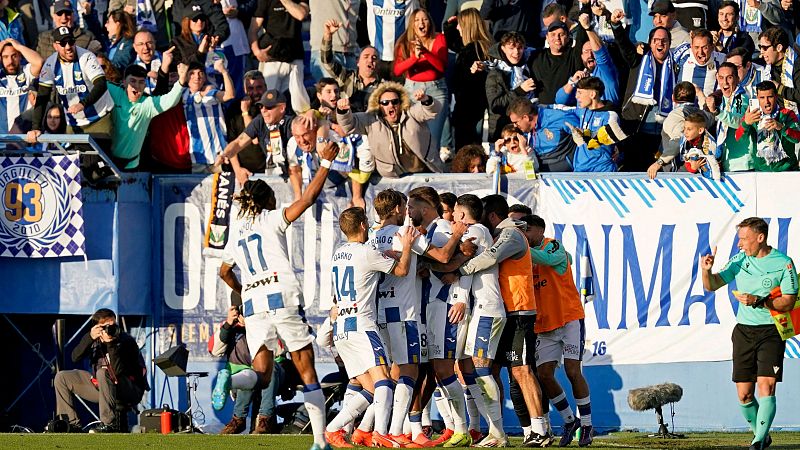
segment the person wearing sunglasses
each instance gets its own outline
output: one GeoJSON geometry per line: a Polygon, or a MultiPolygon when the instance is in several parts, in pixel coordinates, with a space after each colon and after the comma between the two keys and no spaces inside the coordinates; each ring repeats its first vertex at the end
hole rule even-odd
{"type": "Polygon", "coordinates": [[[441,103],[421,90],[414,92],[416,103],[412,106],[411,101],[404,87],[397,82],[385,82],[374,90],[370,97],[367,112],[354,114],[350,109],[349,98],[339,99],[337,103],[337,121],[347,134],[356,133],[368,136],[371,151],[376,163],[377,172],[383,177],[394,178],[413,173],[432,172],[441,173],[445,168],[439,156],[439,143],[434,141],[427,123],[438,115],[443,107],[441,103]]]}
{"type": "MultiPolygon", "coordinates": [[[[53,12],[52,17],[53,29],[56,30],[61,27],[66,27],[70,29],[78,47],[86,49],[95,54],[102,51],[102,45],[92,32],[76,26],[74,6],[73,0],[55,0],[53,3],[53,12]]],[[[39,35],[36,51],[45,59],[55,53],[53,45],[54,41],[52,34],[46,32],[39,35]]]]}
{"type": "Polygon", "coordinates": [[[790,109],[797,110],[797,106],[800,101],[800,63],[796,60],[800,52],[800,45],[792,44],[788,35],[784,29],[777,27],[773,27],[764,31],[759,35],[758,46],[761,56],[766,64],[765,70],[771,75],[770,79],[778,85],[778,95],[784,99],[784,106],[790,109]]]}
{"type": "MultiPolygon", "coordinates": [[[[228,39],[230,35],[230,27],[224,14],[220,3],[212,0],[175,0],[172,4],[170,10],[174,23],[172,30],[181,30],[184,17],[194,17],[198,15],[204,16],[208,22],[207,34],[214,37],[221,43],[228,39]]],[[[154,8],[158,10],[160,6],[153,4],[154,8]]],[[[181,61],[176,57],[177,63],[181,61]]]]}
{"type": "Polygon", "coordinates": [[[52,34],[55,49],[57,53],[47,58],[40,75],[37,99],[34,109],[33,128],[28,134],[28,143],[34,144],[41,133],[41,124],[50,95],[55,89],[60,105],[64,108],[68,126],[67,130],[68,134],[90,134],[102,149],[110,149],[111,122],[110,113],[114,105],[113,99],[108,91],[106,77],[95,55],[91,52],[78,46],[72,30],[65,25],[56,29],[52,34]]]}

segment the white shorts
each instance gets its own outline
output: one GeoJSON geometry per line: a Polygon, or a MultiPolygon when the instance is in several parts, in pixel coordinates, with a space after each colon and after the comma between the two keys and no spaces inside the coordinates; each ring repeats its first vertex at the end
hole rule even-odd
{"type": "Polygon", "coordinates": [[[494,360],[496,355],[497,350],[506,321],[505,317],[499,317],[479,316],[475,315],[470,318],[468,327],[464,355],[469,356],[494,360]]]}
{"type": "Polygon", "coordinates": [[[568,322],[563,326],[551,331],[537,334],[536,351],[536,366],[549,362],[561,362],[562,358],[582,361],[584,351],[585,339],[585,328],[583,319],[568,322]]]}
{"type": "Polygon", "coordinates": [[[384,324],[378,324],[378,330],[382,341],[386,347],[389,359],[392,363],[400,365],[407,364],[419,364],[421,360],[420,340],[417,321],[402,321],[400,322],[392,322],[384,324]]]}
{"type": "Polygon", "coordinates": [[[427,332],[428,356],[430,360],[437,359],[463,359],[467,332],[467,317],[456,325],[449,322],[448,315],[451,305],[442,301],[437,300],[430,302],[427,306],[427,332]]]}
{"type": "Polygon", "coordinates": [[[249,316],[245,319],[247,334],[247,345],[253,359],[262,345],[274,352],[278,352],[280,348],[279,339],[289,352],[298,351],[315,341],[313,331],[307,322],[303,311],[299,308],[283,308],[271,311],[266,311],[249,316]]]}
{"type": "Polygon", "coordinates": [[[335,348],[343,362],[349,378],[354,378],[367,372],[370,368],[388,364],[388,358],[385,351],[385,347],[377,330],[368,330],[366,331],[354,331],[334,333],[334,344],[335,348]]]}

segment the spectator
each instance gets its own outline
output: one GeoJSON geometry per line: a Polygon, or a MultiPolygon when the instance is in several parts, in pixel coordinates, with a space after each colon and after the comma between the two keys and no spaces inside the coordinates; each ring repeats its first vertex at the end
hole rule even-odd
{"type": "Polygon", "coordinates": [[[105,26],[108,33],[109,42],[108,55],[109,59],[118,71],[123,72],[134,61],[136,54],[133,45],[133,38],[136,31],[134,17],[122,10],[117,10],[110,13],[105,26]]]}
{"type": "MultiPolygon", "coordinates": [[[[526,47],[525,40],[521,34],[514,32],[509,32],[504,35],[499,42],[499,50],[497,50],[499,60],[494,68],[488,73],[486,83],[486,93],[489,110],[489,133],[490,139],[498,138],[502,129],[509,122],[506,112],[509,105],[517,98],[523,98],[530,101],[534,96],[535,82],[531,76],[528,64],[533,50],[526,47]]],[[[478,69],[483,69],[481,64],[478,69]]]]}
{"type": "Polygon", "coordinates": [[[443,33],[435,33],[432,19],[428,11],[423,9],[417,9],[412,15],[405,31],[397,41],[395,54],[394,75],[399,77],[405,75],[405,88],[410,92],[421,90],[438,101],[442,106],[441,112],[432,120],[428,122],[433,145],[441,148],[446,154],[450,154],[452,135],[450,128],[449,114],[450,108],[449,94],[444,76],[445,69],[448,61],[448,52],[446,43],[443,33]]]}
{"type": "Polygon", "coordinates": [[[227,61],[227,68],[233,80],[236,91],[236,99],[241,98],[244,94],[244,88],[242,82],[250,51],[247,32],[242,21],[239,16],[244,16],[244,12],[242,7],[237,0],[220,0],[221,5],[230,29],[230,37],[221,44],[225,60],[227,61]]]}
{"type": "Polygon", "coordinates": [[[248,167],[240,163],[238,154],[257,139],[259,148],[266,157],[265,165],[266,169],[264,173],[271,175],[279,174],[287,180],[289,176],[287,146],[289,140],[292,136],[291,129],[292,116],[286,116],[286,99],[283,94],[273,89],[265,92],[256,104],[260,111],[246,126],[236,139],[231,141],[217,160],[217,164],[230,161],[239,183],[243,185],[252,173],[248,167]]]}
{"type": "MultiPolygon", "coordinates": [[[[486,167],[487,157],[482,146],[477,144],[471,144],[465,146],[458,150],[453,160],[451,172],[454,173],[486,173],[486,167]]],[[[452,211],[452,204],[451,206],[451,213],[452,211]]]]}
{"type": "Polygon", "coordinates": [[[180,34],[174,37],[171,42],[171,46],[175,46],[174,60],[178,63],[182,63],[187,65],[195,63],[205,66],[209,51],[219,42],[217,38],[212,36],[207,33],[209,26],[208,17],[203,14],[202,10],[191,10],[181,21],[180,34]]]}
{"type": "Polygon", "coordinates": [[[8,6],[10,0],[0,0],[0,41],[4,41],[7,39],[13,39],[23,44],[24,46],[25,42],[23,16],[17,11],[8,6]]]}
{"type": "Polygon", "coordinates": [[[529,146],[527,138],[522,131],[513,124],[508,124],[501,130],[501,137],[495,143],[493,155],[487,164],[487,173],[494,173],[497,168],[497,164],[501,162],[497,152],[504,154],[506,158],[506,166],[502,168],[503,173],[514,172],[523,172],[525,169],[524,164],[528,161],[533,161],[536,169],[538,164],[533,148],[529,146]]]}
{"type": "Polygon", "coordinates": [[[52,3],[38,0],[21,0],[16,3],[18,11],[21,15],[20,19],[23,21],[23,31],[25,35],[25,41],[28,47],[33,48],[38,48],[38,44],[39,36],[51,30],[53,27],[50,8],[52,3]]]}
{"type": "Polygon", "coordinates": [[[600,79],[595,77],[589,77],[580,80],[577,84],[576,98],[578,107],[574,112],[579,119],[579,127],[573,129],[573,138],[577,146],[571,163],[574,172],[615,172],[617,168],[614,158],[616,151],[615,144],[623,140],[627,137],[620,127],[618,117],[609,104],[602,102],[605,87],[600,79]]]}
{"type": "Polygon", "coordinates": [[[538,47],[542,44],[540,15],[543,2],[539,0],[528,1],[508,0],[483,0],[480,10],[481,16],[489,22],[491,33],[495,41],[499,42],[507,32],[515,32],[520,33],[524,40],[538,47]]]}
{"type": "MultiPolygon", "coordinates": [[[[566,8],[561,4],[557,2],[553,2],[546,5],[542,10],[541,19],[544,29],[547,30],[553,23],[560,22],[566,25],[569,36],[572,41],[569,45],[574,45],[575,40],[578,29],[577,24],[571,20],[567,14],[566,8]]],[[[545,41],[545,47],[549,47],[549,42],[545,41]]]]}
{"type": "Polygon", "coordinates": [[[755,45],[750,34],[740,29],[740,11],[739,2],[732,0],[724,0],[720,5],[718,12],[719,31],[713,31],[714,44],[716,51],[726,54],[736,48],[741,47],[745,48],[751,56],[755,51],[755,45]]]}
{"type": "Polygon", "coordinates": [[[412,15],[420,6],[418,0],[408,0],[400,2],[393,1],[387,2],[383,0],[364,0],[361,4],[366,6],[367,13],[366,17],[367,29],[370,45],[376,49],[379,60],[378,71],[382,78],[390,78],[392,74],[392,63],[396,55],[397,43],[401,35],[406,32],[412,25],[412,15]]]}
{"type": "Polygon", "coordinates": [[[750,98],[756,98],[757,96],[755,89],[757,85],[767,78],[767,73],[764,67],[751,61],[751,52],[747,49],[743,47],[738,47],[730,51],[726,56],[726,61],[737,67],[737,74],[740,80],[740,86],[743,88],[750,98]]]}
{"type": "Polygon", "coordinates": [[[526,135],[527,145],[533,149],[539,162],[539,170],[545,172],[564,172],[573,171],[569,160],[572,160],[575,147],[572,141],[569,125],[576,126],[578,121],[573,110],[556,109],[543,106],[535,106],[526,100],[520,98],[515,100],[509,105],[507,113],[512,123],[526,135]]]}
{"type": "Polygon", "coordinates": [[[65,26],[61,26],[53,31],[52,35],[55,49],[57,53],[47,58],[40,75],[36,103],[34,107],[33,128],[28,134],[28,142],[32,144],[42,132],[41,125],[47,103],[54,88],[56,90],[60,105],[65,109],[68,127],[67,132],[71,134],[90,134],[103,149],[108,149],[111,130],[111,120],[109,114],[113,108],[113,101],[107,89],[105,76],[96,57],[89,51],[77,46],[73,30],[65,26]]]}
{"type": "Polygon", "coordinates": [[[761,33],[772,27],[781,27],[785,32],[790,33],[792,28],[789,22],[789,18],[783,9],[779,0],[741,0],[740,5],[740,28],[744,31],[750,33],[753,39],[757,39],[761,33]]]}
{"type": "MultiPolygon", "coordinates": [[[[688,44],[690,41],[690,36],[688,32],[677,20],[677,14],[674,5],[668,0],[656,0],[651,7],[649,15],[653,17],[653,28],[663,27],[668,31],[671,37],[670,48],[674,49],[683,44],[688,44]]],[[[614,22],[612,18],[612,29],[614,22]]]]}
{"type": "Polygon", "coordinates": [[[150,31],[144,30],[140,30],[134,35],[133,45],[136,55],[133,63],[146,69],[148,75],[145,81],[145,94],[152,95],[156,92],[159,79],[164,83],[168,83],[168,73],[161,70],[162,62],[160,52],[156,51],[156,43],[154,35],[150,31]]]}
{"type": "MultiPolygon", "coordinates": [[[[171,13],[174,24],[173,29],[183,29],[183,19],[186,17],[196,16],[201,16],[205,17],[208,23],[207,33],[212,37],[216,38],[214,43],[226,41],[230,34],[229,26],[221,7],[220,3],[213,0],[174,0],[171,9],[171,13]]],[[[178,62],[177,56],[175,55],[178,62]]]]}
{"type": "Polygon", "coordinates": [[[623,128],[630,137],[621,147],[624,160],[624,170],[634,172],[644,171],[653,163],[661,137],[662,123],[673,108],[672,97],[677,71],[670,50],[670,35],[667,29],[663,27],[654,28],[649,34],[648,45],[649,49],[642,55],[638,54],[627,33],[620,25],[623,15],[621,11],[615,11],[612,15],[612,25],[624,62],[630,70],[621,113],[623,128]]]}
{"type": "Polygon", "coordinates": [[[742,122],[735,134],[737,140],[748,139],[752,141],[751,148],[755,149],[755,153],[751,155],[754,171],[773,172],[798,170],[798,162],[795,148],[800,139],[800,129],[797,116],[794,112],[784,107],[779,106],[777,92],[774,84],[768,81],[757,84],[756,88],[759,107],[755,108],[750,107],[744,115],[742,122]]]}
{"type": "Polygon", "coordinates": [[[190,138],[190,150],[193,173],[209,173],[216,157],[226,146],[226,125],[223,119],[224,115],[222,104],[233,99],[235,95],[232,79],[220,59],[215,64],[215,69],[222,74],[224,81],[224,92],[207,83],[206,73],[203,66],[197,63],[188,66],[188,89],[183,90],[182,100],[190,138]]]}
{"type": "MultiPolygon", "coordinates": [[[[112,109],[113,128],[111,154],[112,159],[117,167],[122,170],[131,171],[138,169],[140,160],[140,155],[150,121],[156,116],[175,106],[179,103],[186,81],[187,65],[178,65],[179,80],[168,94],[161,96],[144,96],[145,81],[147,74],[145,69],[137,65],[131,65],[125,70],[124,85],[120,87],[109,83],[109,90],[116,106],[112,109]]],[[[168,68],[172,61],[172,52],[166,51],[163,58],[164,67],[168,68]]]]}
{"type": "Polygon", "coordinates": [[[351,108],[355,112],[361,112],[366,111],[369,97],[376,86],[380,84],[383,80],[377,70],[378,56],[376,48],[369,46],[364,47],[359,55],[356,70],[351,70],[336,60],[332,48],[332,35],[343,25],[333,19],[325,22],[320,56],[322,67],[334,77],[339,85],[342,93],[350,99],[351,108]]]}
{"type": "Polygon", "coordinates": [[[32,105],[29,101],[29,94],[33,88],[34,80],[39,77],[44,62],[41,56],[31,49],[12,38],[8,38],[0,41],[0,55],[2,55],[2,71],[0,71],[0,108],[6,120],[0,121],[0,134],[8,133],[18,116],[32,105]],[[23,59],[27,62],[22,64],[23,59]]]}
{"type": "Polygon", "coordinates": [[[115,83],[119,84],[122,80],[122,75],[118,69],[112,64],[105,53],[98,53],[96,56],[99,65],[106,77],[107,82],[115,83]]]}
{"type": "Polygon", "coordinates": [[[452,77],[452,88],[455,101],[452,119],[452,123],[459,125],[454,128],[454,142],[457,149],[469,144],[479,144],[482,140],[484,118],[487,108],[486,90],[474,88],[485,86],[487,75],[485,70],[477,71],[477,63],[481,63],[490,59],[489,52],[492,42],[486,23],[475,8],[469,8],[460,12],[456,20],[448,21],[445,25],[445,31],[448,47],[456,53],[455,65],[452,77]]]}
{"type": "MultiPolygon", "coordinates": [[[[707,18],[710,0],[673,0],[672,2],[676,12],[676,17],[679,23],[685,28],[692,32],[699,29],[707,29],[707,18]]],[[[716,5],[717,0],[711,0],[713,5],[716,5]]]]}
{"type": "Polygon", "coordinates": [[[296,114],[300,114],[310,109],[309,98],[303,84],[304,65],[303,61],[304,53],[301,34],[302,22],[309,14],[309,6],[305,0],[266,0],[260,2],[251,22],[248,36],[253,54],[259,62],[259,69],[263,74],[268,87],[282,92],[289,90],[292,107],[296,114]]]}
{"type": "Polygon", "coordinates": [[[710,32],[704,29],[697,29],[692,34],[691,45],[682,45],[674,50],[673,58],[679,68],[678,81],[686,81],[691,82],[701,90],[705,96],[716,90],[716,76],[717,66],[723,62],[725,56],[713,50],[713,38],[710,32]]]}
{"type": "Polygon", "coordinates": [[[577,26],[577,35],[575,46],[571,46],[567,25],[560,21],[553,21],[547,29],[546,40],[550,47],[545,49],[534,58],[531,64],[531,75],[536,85],[535,91],[541,104],[554,104],[557,90],[562,87],[576,71],[583,68],[582,52],[584,44],[588,38],[582,26],[577,26]]]}
{"type": "MultiPolygon", "coordinates": [[[[227,139],[229,143],[233,143],[256,117],[260,116],[260,111],[258,103],[266,91],[266,84],[262,74],[257,70],[250,70],[244,74],[242,83],[245,91],[245,96],[238,102],[231,102],[226,111],[227,139]]],[[[251,139],[237,156],[239,167],[250,173],[241,179],[245,180],[253,173],[265,173],[267,169],[267,154],[251,139]]]]}
{"type": "Polygon", "coordinates": [[[159,35],[159,47],[162,48],[166,46],[167,42],[162,36],[166,37],[165,9],[164,0],[110,0],[108,4],[108,10],[111,11],[123,10],[134,17],[134,29],[145,31],[159,35]]]}
{"type": "Polygon", "coordinates": [[[353,113],[350,108],[348,99],[344,98],[337,101],[337,121],[347,133],[358,133],[369,137],[370,149],[376,162],[376,167],[380,175],[384,177],[395,178],[408,174],[424,172],[441,172],[445,169],[439,157],[438,146],[433,142],[427,123],[440,113],[442,105],[437,100],[420,90],[414,92],[414,97],[417,102],[412,106],[408,94],[401,84],[393,82],[384,82],[371,94],[367,113],[353,113]]]}
{"type": "MultiPolygon", "coordinates": [[[[91,31],[85,30],[75,25],[74,21],[72,0],[55,0],[53,3],[53,8],[52,18],[54,30],[65,27],[71,31],[76,43],[76,46],[87,50],[92,53],[97,53],[102,50],[102,46],[100,42],[96,40],[95,36],[91,31]]],[[[39,36],[37,48],[37,52],[45,59],[52,55],[56,52],[53,32],[43,33],[39,36]]]]}
{"type": "Polygon", "coordinates": [[[589,40],[583,46],[581,54],[583,69],[577,71],[568,80],[557,92],[555,98],[555,103],[572,106],[576,104],[575,93],[575,88],[579,80],[591,76],[599,78],[605,87],[602,99],[616,106],[620,105],[618,73],[610,54],[599,35],[590,29],[590,24],[587,17],[583,16],[580,19],[580,24],[585,30],[589,40]]]}
{"type": "Polygon", "coordinates": [[[331,21],[340,25],[328,36],[330,45],[332,58],[328,60],[329,64],[336,63],[345,69],[356,70],[359,53],[356,24],[358,19],[360,0],[309,0],[310,10],[315,11],[311,18],[310,33],[311,56],[310,61],[310,72],[313,79],[318,80],[323,77],[336,77],[336,74],[329,70],[322,60],[325,44],[324,40],[327,29],[327,24],[331,21]]]}
{"type": "Polygon", "coordinates": [[[680,141],[677,158],[678,171],[687,171],[693,173],[700,173],[704,178],[713,179],[719,179],[720,177],[718,161],[722,153],[721,149],[705,127],[706,120],[703,114],[697,113],[690,113],[685,119],[683,135],[680,141]]]}
{"type": "Polygon", "coordinates": [[[749,140],[736,141],[735,133],[748,106],[748,96],[739,84],[738,75],[735,65],[728,63],[723,63],[718,70],[717,79],[720,90],[713,95],[706,98],[706,108],[716,116],[717,124],[716,141],[723,148],[722,159],[723,172],[744,171],[752,170],[751,144],[749,140]]]}
{"type": "Polygon", "coordinates": [[[714,129],[715,117],[710,113],[699,108],[697,104],[696,87],[690,82],[681,82],[675,85],[673,96],[673,108],[665,119],[662,127],[661,155],[656,162],[652,163],[647,171],[650,178],[654,179],[659,170],[672,172],[677,171],[678,162],[675,158],[679,153],[679,147],[683,132],[685,119],[689,114],[700,113],[705,117],[704,129],[714,129]]]}
{"type": "Polygon", "coordinates": [[[797,61],[797,56],[800,52],[800,46],[791,42],[788,35],[782,28],[772,27],[762,32],[759,37],[759,47],[761,55],[766,64],[765,71],[770,75],[770,79],[778,85],[778,95],[783,98],[785,107],[796,111],[800,102],[800,65],[797,61]]]}

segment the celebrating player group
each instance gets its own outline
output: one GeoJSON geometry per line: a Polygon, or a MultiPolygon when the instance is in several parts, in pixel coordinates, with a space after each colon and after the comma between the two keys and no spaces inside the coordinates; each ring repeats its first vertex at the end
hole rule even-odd
{"type": "Polygon", "coordinates": [[[240,193],[240,220],[234,222],[220,275],[241,296],[248,329],[248,342],[258,374],[267,382],[278,338],[285,343],[306,385],[305,396],[315,440],[313,448],[364,446],[401,448],[444,447],[507,447],[502,414],[503,391],[499,375],[504,366],[509,373],[511,399],[528,447],[569,446],[576,434],[581,447],[592,444],[591,410],[588,386],[580,370],[584,344],[583,307],[572,277],[570,256],[558,241],[544,237],[545,222],[524,205],[508,206],[503,196],[460,195],[451,205],[430,186],[417,187],[406,194],[388,188],[374,196],[375,221],[371,221],[364,209],[355,207],[343,211],[338,219],[344,242],[334,251],[331,266],[334,297],[327,342],[351,379],[340,413],[325,426],[324,405],[313,364],[312,332],[304,318],[301,286],[293,273],[281,273],[281,266],[289,267],[286,230],[317,199],[338,148],[331,144],[320,152],[322,164],[300,199],[284,209],[277,209],[273,190],[259,179],[246,182],[240,193]],[[433,400],[447,428],[433,441],[422,420],[433,400]],[[559,364],[563,365],[580,415],[575,414],[553,373],[559,364]],[[550,402],[565,421],[561,438],[554,438],[547,416],[550,402]],[[489,425],[486,436],[479,431],[481,415],[489,425]],[[241,283],[232,270],[234,264],[241,268],[241,283]]]}

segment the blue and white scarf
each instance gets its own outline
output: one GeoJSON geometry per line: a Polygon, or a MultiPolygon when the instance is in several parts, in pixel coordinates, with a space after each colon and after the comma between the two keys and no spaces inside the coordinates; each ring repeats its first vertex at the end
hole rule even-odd
{"type": "Polygon", "coordinates": [[[138,30],[144,29],[153,33],[157,32],[157,24],[153,8],[150,0],[136,0],[136,21],[138,30]]]}
{"type": "MultiPolygon", "coordinates": [[[[520,64],[513,66],[504,60],[498,60],[495,68],[506,73],[510,74],[510,79],[511,89],[513,90],[520,86],[527,79],[531,78],[528,66],[525,62],[529,59],[530,55],[533,51],[533,48],[526,48],[521,59],[520,64]]],[[[532,91],[527,93],[527,97],[529,100],[535,98],[535,93],[532,91]]]]}
{"type": "MultiPolygon", "coordinates": [[[[747,94],[740,83],[729,99],[723,95],[722,99],[722,103],[719,108],[720,113],[724,110],[740,109],[743,103],[747,102],[747,94]]],[[[721,120],[717,120],[716,127],[716,141],[721,145],[725,145],[725,141],[727,137],[728,128],[721,120]]]]}
{"type": "MultiPolygon", "coordinates": [[[[797,54],[793,47],[790,46],[785,52],[781,70],[781,85],[791,88],[796,88],[793,79],[794,68],[797,61],[797,54]]],[[[798,106],[796,102],[784,100],[784,106],[788,109],[790,109],[796,113],[798,112],[798,106]]]]}
{"type": "Polygon", "coordinates": [[[765,71],[764,67],[754,63],[751,63],[747,73],[740,83],[740,85],[745,91],[749,97],[754,98],[757,96],[755,87],[761,82],[769,80],[771,78],[769,72],[765,71]]]}
{"type": "Polygon", "coordinates": [[[672,98],[673,90],[675,85],[674,60],[671,52],[668,53],[667,58],[662,65],[661,72],[659,97],[656,101],[654,88],[656,80],[656,62],[651,51],[644,55],[639,71],[636,84],[631,101],[641,105],[654,106],[658,105],[658,116],[666,117],[673,108],[672,98]]]}
{"type": "Polygon", "coordinates": [[[756,142],[757,152],[757,156],[763,158],[767,164],[773,164],[779,162],[788,157],[783,147],[781,140],[780,132],[776,130],[766,130],[765,127],[768,120],[774,120],[778,115],[779,111],[776,107],[772,114],[764,114],[757,125],[757,137],[756,142]]]}
{"type": "Polygon", "coordinates": [[[749,6],[747,0],[739,0],[739,8],[740,12],[739,17],[739,28],[744,31],[750,33],[757,33],[762,31],[762,13],[756,8],[749,6]]]}

